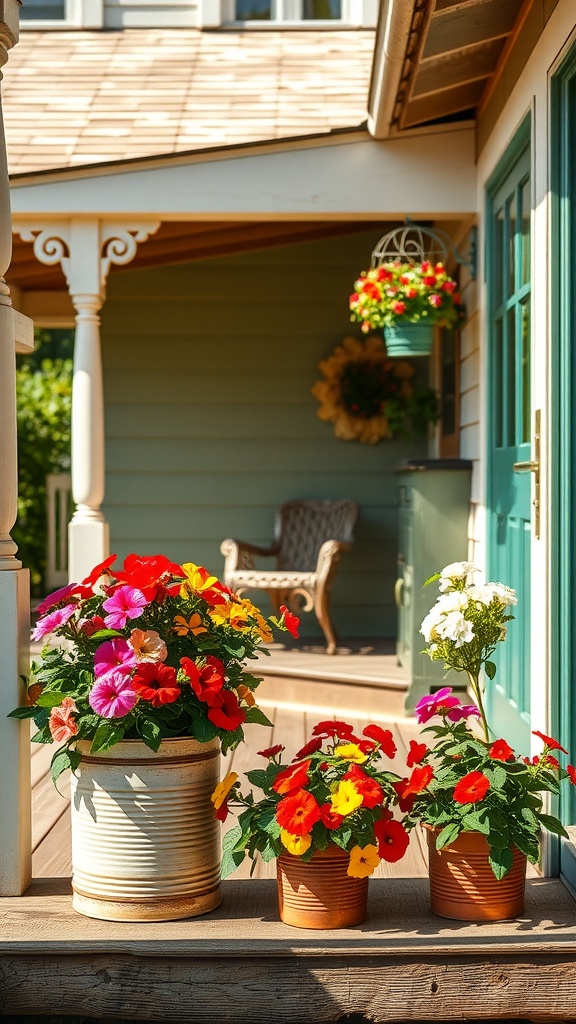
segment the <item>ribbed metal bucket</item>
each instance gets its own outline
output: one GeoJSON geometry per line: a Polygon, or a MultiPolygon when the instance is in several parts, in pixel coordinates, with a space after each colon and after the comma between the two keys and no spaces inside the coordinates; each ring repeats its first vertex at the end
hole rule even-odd
{"type": "Polygon", "coordinates": [[[82,914],[106,920],[157,921],[190,917],[208,912],[220,904],[220,827],[209,799],[219,779],[219,740],[203,743],[187,738],[163,740],[157,754],[138,740],[123,741],[103,753],[89,754],[89,742],[78,743],[83,759],[72,779],[72,819],[73,907],[82,914]]]}
{"type": "Polygon", "coordinates": [[[362,923],[365,919],[367,911],[368,878],[355,878],[348,875],[347,870],[350,854],[331,844],[325,851],[317,851],[308,863],[302,862],[301,858],[289,854],[281,855],[277,862],[278,892],[280,917],[284,923],[302,928],[321,929],[332,929],[350,927],[362,923]]]}
{"type": "Polygon", "coordinates": [[[436,850],[436,840],[439,830],[427,828],[428,841],[431,906],[433,913],[446,918],[469,921],[498,920],[512,919],[523,913],[525,887],[526,857],[514,847],[512,868],[504,878],[498,881],[493,873],[488,861],[489,849],[486,838],[480,833],[462,833],[454,843],[440,851],[436,850]]]}
{"type": "Polygon", "coordinates": [[[427,356],[431,354],[434,336],[434,324],[426,322],[420,322],[414,323],[399,321],[395,324],[385,327],[383,331],[387,353],[390,358],[407,358],[419,356],[427,356]]]}

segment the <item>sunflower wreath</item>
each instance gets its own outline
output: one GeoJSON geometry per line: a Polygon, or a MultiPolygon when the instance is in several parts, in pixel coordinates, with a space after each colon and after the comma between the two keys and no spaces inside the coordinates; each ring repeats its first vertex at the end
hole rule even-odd
{"type": "Polygon", "coordinates": [[[416,391],[412,383],[415,370],[409,362],[388,358],[382,339],[374,334],[362,340],[347,336],[335,349],[331,356],[317,365],[324,378],[317,381],[310,390],[320,403],[317,415],[321,420],[333,423],[335,436],[344,440],[357,440],[361,443],[370,444],[402,434],[425,434],[428,424],[438,420],[438,405],[436,394],[430,389],[416,391]]]}

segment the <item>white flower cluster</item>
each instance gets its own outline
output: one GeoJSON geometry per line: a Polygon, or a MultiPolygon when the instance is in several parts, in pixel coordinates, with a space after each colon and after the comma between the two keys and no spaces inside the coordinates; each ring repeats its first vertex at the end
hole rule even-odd
{"type": "MultiPolygon", "coordinates": [[[[433,651],[438,641],[451,640],[457,648],[472,641],[475,636],[473,625],[464,615],[470,603],[481,604],[488,607],[495,598],[503,608],[517,604],[516,591],[500,583],[474,583],[474,578],[481,571],[473,562],[456,562],[445,567],[440,574],[439,587],[441,594],[436,603],[423,620],[420,631],[433,651]]],[[[503,625],[501,640],[506,636],[506,629],[503,625]]]]}

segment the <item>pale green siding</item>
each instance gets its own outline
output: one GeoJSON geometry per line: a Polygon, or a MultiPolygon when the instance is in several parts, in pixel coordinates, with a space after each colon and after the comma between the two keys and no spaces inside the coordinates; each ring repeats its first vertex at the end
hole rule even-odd
{"type": "MultiPolygon", "coordinates": [[[[112,549],[122,556],[132,550],[197,561],[220,575],[223,565],[219,544],[228,535],[264,544],[270,540],[275,507],[293,497],[356,499],[362,505],[355,549],[342,560],[334,591],[334,619],[341,636],[394,636],[395,618],[393,599],[396,546],[396,485],[394,468],[401,459],[419,455],[426,449],[424,440],[383,442],[374,447],[336,440],[331,425],[320,422],[310,388],[318,376],[317,365],[347,333],[358,333],[348,320],[347,299],[356,276],[367,264],[377,234],[362,232],[356,235],[195,263],[111,274],[103,317],[107,450],[107,486],[105,510],[111,529],[112,549]]],[[[305,633],[317,633],[316,623],[307,615],[305,633]]]]}

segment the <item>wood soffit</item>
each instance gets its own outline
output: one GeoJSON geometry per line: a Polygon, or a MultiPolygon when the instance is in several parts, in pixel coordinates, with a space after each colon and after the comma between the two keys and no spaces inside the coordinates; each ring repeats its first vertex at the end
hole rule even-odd
{"type": "MultiPolygon", "coordinates": [[[[320,223],[307,221],[277,222],[204,222],[166,222],[145,242],[139,246],[135,258],[125,266],[111,266],[110,273],[118,273],[143,268],[215,258],[284,245],[342,236],[370,230],[380,231],[383,235],[395,225],[382,221],[320,223]]],[[[66,282],[60,266],[47,266],[39,262],[34,255],[32,243],[24,242],[14,234],[12,262],[7,278],[9,284],[27,290],[66,290],[66,282]]]]}
{"type": "Polygon", "coordinates": [[[474,116],[489,94],[533,4],[533,0],[416,0],[392,122],[395,132],[443,120],[455,121],[468,119],[474,116]]]}

